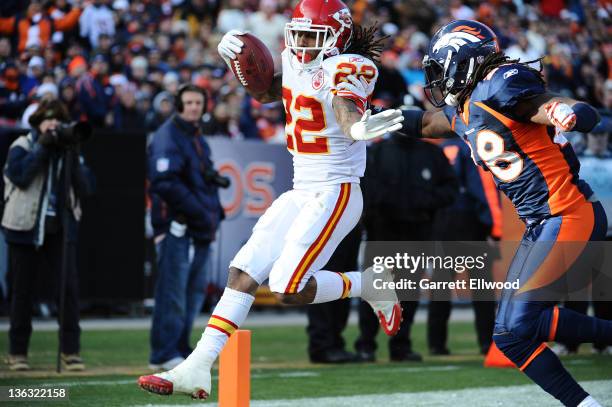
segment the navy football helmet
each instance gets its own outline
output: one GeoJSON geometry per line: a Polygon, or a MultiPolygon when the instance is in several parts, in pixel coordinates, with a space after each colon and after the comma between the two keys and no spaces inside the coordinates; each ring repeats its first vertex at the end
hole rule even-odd
{"type": "Polygon", "coordinates": [[[457,20],[445,25],[436,32],[431,41],[423,62],[426,78],[425,93],[430,102],[437,107],[443,107],[444,105],[457,106],[459,102],[458,96],[471,82],[473,73],[486,56],[499,51],[499,46],[496,35],[488,26],[479,22],[470,20],[457,20]]]}

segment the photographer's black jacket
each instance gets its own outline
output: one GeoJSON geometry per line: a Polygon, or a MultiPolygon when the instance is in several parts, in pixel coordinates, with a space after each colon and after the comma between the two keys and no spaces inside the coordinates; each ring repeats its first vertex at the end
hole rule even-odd
{"type": "Polygon", "coordinates": [[[154,134],[148,149],[150,193],[152,204],[152,222],[156,236],[167,232],[172,221],[182,218],[187,222],[189,235],[198,241],[209,242],[214,240],[216,231],[224,215],[218,193],[218,187],[206,179],[206,175],[213,167],[210,148],[201,133],[199,128],[175,115],[164,123],[154,134]]]}

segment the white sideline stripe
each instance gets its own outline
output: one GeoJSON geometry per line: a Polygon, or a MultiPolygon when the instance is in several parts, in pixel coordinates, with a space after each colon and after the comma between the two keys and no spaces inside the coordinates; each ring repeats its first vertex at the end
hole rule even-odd
{"type": "MultiPolygon", "coordinates": [[[[99,386],[109,386],[131,384],[136,385],[137,381],[136,376],[134,379],[114,380],[91,380],[73,381],[55,382],[35,384],[39,386],[50,387],[62,386],[61,387],[99,386]]],[[[256,373],[251,375],[251,379],[282,378],[293,378],[316,377],[320,376],[321,373],[309,371],[295,371],[297,372],[275,373],[256,373]]],[[[218,376],[214,375],[212,379],[218,379],[218,376]]]]}
{"type": "MultiPolygon", "coordinates": [[[[341,397],[331,397],[273,400],[256,400],[249,403],[253,407],[345,407],[383,405],[389,407],[421,406],[426,407],[440,406],[467,407],[481,406],[542,407],[561,405],[556,400],[535,385],[521,385],[519,386],[495,387],[482,387],[457,390],[431,391],[425,392],[364,395],[341,397]]],[[[603,405],[612,406],[612,381],[584,381],[580,384],[603,405]]],[[[195,407],[218,407],[217,403],[200,403],[190,402],[185,404],[155,404],[155,407],[171,407],[179,405],[195,407]]],[[[149,404],[134,407],[148,407],[153,405],[149,404]]]]}
{"type": "MultiPolygon", "coordinates": [[[[40,386],[51,387],[61,386],[66,387],[95,386],[107,386],[131,384],[136,385],[137,378],[132,379],[114,380],[85,380],[73,381],[55,382],[36,384],[40,386]]],[[[416,373],[428,371],[450,371],[460,369],[460,366],[448,365],[442,366],[416,367],[394,367],[377,369],[378,372],[393,373],[416,373]]],[[[294,372],[272,373],[253,373],[251,376],[252,379],[282,378],[291,378],[320,377],[321,373],[313,371],[292,371],[294,372]]],[[[218,379],[218,376],[214,375],[212,379],[218,379]]]]}
{"type": "MultiPolygon", "coordinates": [[[[244,323],[243,328],[282,326],[306,326],[308,322],[306,312],[288,311],[280,314],[275,311],[264,311],[262,312],[251,312],[244,323]]],[[[152,316],[139,318],[86,319],[79,320],[82,331],[107,330],[130,330],[151,329],[152,316]]],[[[468,322],[473,321],[474,315],[471,308],[458,307],[451,313],[450,322],[468,322]]],[[[34,319],[32,323],[34,331],[57,331],[58,325],[55,320],[34,319]]],[[[211,314],[201,314],[196,319],[193,326],[203,330],[211,314]]],[[[417,323],[426,322],[427,318],[427,308],[420,307],[414,318],[417,323]]],[[[349,316],[348,324],[353,326],[358,324],[358,314],[356,310],[352,310],[349,316]]],[[[0,318],[0,332],[9,332],[9,318],[0,318]]]]}

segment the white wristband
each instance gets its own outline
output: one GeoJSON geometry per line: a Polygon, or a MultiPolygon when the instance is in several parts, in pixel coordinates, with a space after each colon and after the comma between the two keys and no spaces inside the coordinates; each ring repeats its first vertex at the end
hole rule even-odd
{"type": "Polygon", "coordinates": [[[187,225],[179,223],[175,221],[171,221],[170,228],[169,232],[174,236],[179,238],[184,236],[187,230],[187,225]]]}

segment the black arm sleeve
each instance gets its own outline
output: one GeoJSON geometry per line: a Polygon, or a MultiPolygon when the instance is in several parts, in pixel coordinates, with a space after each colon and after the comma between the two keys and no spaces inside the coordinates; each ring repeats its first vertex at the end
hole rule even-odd
{"type": "Polygon", "coordinates": [[[402,127],[401,132],[405,134],[406,136],[419,138],[422,137],[422,122],[424,111],[420,110],[402,110],[402,114],[404,119],[402,123],[402,127]]]}

